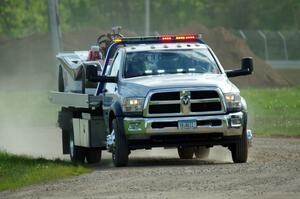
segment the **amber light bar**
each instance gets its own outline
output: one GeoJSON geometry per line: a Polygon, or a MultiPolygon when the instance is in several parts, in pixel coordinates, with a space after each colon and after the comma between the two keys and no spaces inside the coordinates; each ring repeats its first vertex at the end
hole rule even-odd
{"type": "Polygon", "coordinates": [[[181,36],[177,36],[176,35],[175,40],[195,40],[199,37],[196,35],[189,35],[183,36],[185,35],[181,36]]]}

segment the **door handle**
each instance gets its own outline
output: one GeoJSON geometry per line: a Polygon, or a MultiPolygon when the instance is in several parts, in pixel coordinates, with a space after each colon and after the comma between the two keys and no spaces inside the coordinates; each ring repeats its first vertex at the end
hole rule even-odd
{"type": "Polygon", "coordinates": [[[109,91],[107,89],[103,89],[102,92],[105,93],[109,91]]]}

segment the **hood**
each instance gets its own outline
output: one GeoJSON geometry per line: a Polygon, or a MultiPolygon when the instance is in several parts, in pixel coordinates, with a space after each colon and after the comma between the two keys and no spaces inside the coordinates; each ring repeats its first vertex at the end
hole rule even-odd
{"type": "Polygon", "coordinates": [[[233,84],[229,80],[226,75],[222,74],[165,74],[167,75],[151,76],[146,76],[127,79],[123,80],[120,85],[120,91],[122,96],[130,96],[145,97],[150,90],[162,89],[179,88],[207,87],[216,87],[221,89],[223,93],[234,92],[239,92],[238,88],[233,84]]]}

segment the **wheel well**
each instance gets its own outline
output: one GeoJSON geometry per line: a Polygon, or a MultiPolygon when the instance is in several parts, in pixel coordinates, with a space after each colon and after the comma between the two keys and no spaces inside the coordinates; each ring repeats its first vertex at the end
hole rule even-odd
{"type": "Polygon", "coordinates": [[[112,120],[116,118],[115,113],[112,111],[110,111],[109,116],[109,129],[111,133],[112,127],[112,120]]]}

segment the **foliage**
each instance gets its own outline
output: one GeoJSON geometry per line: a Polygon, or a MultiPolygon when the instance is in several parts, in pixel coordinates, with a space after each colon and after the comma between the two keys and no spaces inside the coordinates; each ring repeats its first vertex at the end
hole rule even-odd
{"type": "Polygon", "coordinates": [[[78,175],[92,171],[91,169],[81,166],[72,164],[72,163],[60,160],[48,160],[41,158],[33,158],[26,156],[20,156],[8,154],[9,153],[0,152],[0,191],[9,189],[10,190],[33,184],[56,179],[64,177],[78,175]]]}
{"type": "MultiPolygon", "coordinates": [[[[192,22],[200,23],[209,26],[223,26],[230,29],[264,29],[275,30],[282,29],[295,30],[299,29],[300,9],[300,0],[287,0],[283,1],[277,0],[226,0],[222,1],[200,0],[150,0],[151,14],[151,30],[161,32],[166,31],[175,30],[192,22]]],[[[143,32],[144,26],[144,16],[145,10],[144,5],[144,1],[128,0],[111,1],[103,0],[59,0],[59,9],[60,23],[63,31],[67,31],[75,29],[79,29],[86,26],[91,26],[100,27],[106,29],[119,24],[129,30],[137,32],[143,32]]],[[[7,35],[15,37],[27,35],[36,32],[46,32],[48,28],[47,0],[0,0],[0,35],[7,35]]]]}
{"type": "Polygon", "coordinates": [[[0,3],[0,35],[2,34],[9,35],[15,37],[31,34],[35,32],[44,32],[48,30],[48,25],[47,20],[48,22],[47,7],[47,0],[1,0],[0,3]]]}

